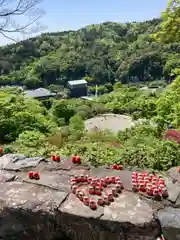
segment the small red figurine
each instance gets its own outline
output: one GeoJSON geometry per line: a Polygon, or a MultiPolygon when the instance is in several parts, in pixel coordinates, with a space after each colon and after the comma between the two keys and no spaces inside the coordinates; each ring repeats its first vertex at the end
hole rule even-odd
{"type": "Polygon", "coordinates": [[[72,163],[77,164],[81,164],[81,160],[80,156],[72,156],[72,163]]]}
{"type": "Polygon", "coordinates": [[[52,161],[56,161],[56,156],[54,155],[51,157],[52,161]]]}
{"type": "Polygon", "coordinates": [[[1,155],[4,151],[3,148],[0,148],[0,153],[1,155]]]}
{"type": "Polygon", "coordinates": [[[89,206],[92,210],[96,210],[97,209],[97,205],[96,205],[95,201],[91,200],[90,199],[89,206]]]}
{"type": "Polygon", "coordinates": [[[59,155],[54,155],[51,157],[52,161],[60,162],[60,160],[61,160],[59,155]]]}
{"type": "Polygon", "coordinates": [[[123,166],[118,164],[117,163],[116,170],[123,170],[123,166]]]}
{"type": "Polygon", "coordinates": [[[112,167],[112,169],[116,170],[117,168],[117,164],[113,164],[112,167]]]}
{"type": "Polygon", "coordinates": [[[97,201],[97,204],[101,206],[104,205],[104,199],[101,197],[99,197],[97,201]]]}
{"type": "Polygon", "coordinates": [[[77,164],[81,164],[81,160],[80,156],[76,156],[76,162],[77,164]]]}
{"type": "Polygon", "coordinates": [[[72,156],[72,161],[75,165],[76,161],[76,156],[72,156]]]}
{"type": "Polygon", "coordinates": [[[35,172],[33,175],[33,177],[35,180],[39,180],[40,178],[40,173],[39,172],[35,172]]]}
{"type": "Polygon", "coordinates": [[[28,173],[29,179],[33,179],[34,177],[34,173],[31,171],[28,173]]]}
{"type": "Polygon", "coordinates": [[[117,170],[123,170],[123,166],[119,164],[113,164],[112,167],[112,169],[117,170]]]}
{"type": "Polygon", "coordinates": [[[89,206],[89,199],[86,195],[85,197],[84,195],[83,200],[84,205],[89,206]]]}
{"type": "Polygon", "coordinates": [[[57,162],[61,162],[59,161],[61,160],[59,155],[56,155],[55,157],[55,161],[57,162]]]}

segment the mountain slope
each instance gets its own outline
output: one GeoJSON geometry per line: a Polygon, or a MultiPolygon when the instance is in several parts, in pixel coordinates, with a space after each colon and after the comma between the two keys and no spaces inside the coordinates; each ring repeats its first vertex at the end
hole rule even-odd
{"type": "Polygon", "coordinates": [[[55,33],[47,33],[35,38],[30,39],[19,43],[0,48],[0,69],[1,73],[0,80],[0,84],[23,84],[30,88],[55,84],[66,86],[67,80],[79,79],[84,77],[88,80],[89,85],[114,83],[115,79],[124,83],[136,81],[146,81],[159,80],[163,78],[169,80],[171,71],[175,66],[180,55],[180,44],[176,43],[163,45],[154,41],[151,37],[151,34],[157,31],[161,20],[155,19],[150,21],[136,23],[128,23],[124,24],[109,22],[95,25],[91,25],[77,31],[71,31],[55,33]]]}

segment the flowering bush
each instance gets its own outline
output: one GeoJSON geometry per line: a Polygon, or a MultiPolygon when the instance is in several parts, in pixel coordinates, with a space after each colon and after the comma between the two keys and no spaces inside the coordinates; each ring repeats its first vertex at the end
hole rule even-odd
{"type": "Polygon", "coordinates": [[[168,130],[165,134],[164,138],[167,140],[171,140],[175,141],[180,144],[180,131],[174,130],[168,130]]]}

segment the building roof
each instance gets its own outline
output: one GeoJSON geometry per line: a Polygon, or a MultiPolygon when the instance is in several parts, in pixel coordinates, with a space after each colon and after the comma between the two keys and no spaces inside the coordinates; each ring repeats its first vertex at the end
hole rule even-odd
{"type": "Polygon", "coordinates": [[[10,85],[4,85],[6,86],[1,86],[0,88],[16,88],[23,91],[24,87],[24,86],[10,85]]]}
{"type": "Polygon", "coordinates": [[[83,79],[79,80],[68,81],[69,86],[70,85],[76,85],[87,84],[87,81],[83,79]]]}
{"type": "Polygon", "coordinates": [[[91,97],[86,96],[82,96],[81,99],[86,100],[90,100],[90,101],[94,99],[91,97]]]}
{"type": "Polygon", "coordinates": [[[29,97],[38,98],[42,97],[46,97],[55,96],[56,94],[51,92],[47,89],[43,88],[37,88],[39,89],[31,90],[27,90],[23,92],[29,97]]]}

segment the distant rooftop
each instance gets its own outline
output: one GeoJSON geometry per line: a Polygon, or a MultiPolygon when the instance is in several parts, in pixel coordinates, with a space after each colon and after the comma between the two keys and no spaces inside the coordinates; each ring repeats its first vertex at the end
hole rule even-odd
{"type": "Polygon", "coordinates": [[[1,86],[0,88],[15,88],[19,89],[23,91],[24,87],[24,86],[10,85],[4,85],[6,86],[1,86]]]}
{"type": "Polygon", "coordinates": [[[93,100],[93,97],[83,96],[82,95],[81,99],[86,100],[91,100],[89,101],[93,100]]]}
{"type": "Polygon", "coordinates": [[[68,81],[69,86],[70,85],[76,85],[87,84],[87,81],[83,79],[79,80],[68,81]]]}
{"type": "Polygon", "coordinates": [[[47,89],[43,88],[37,88],[39,89],[31,90],[27,90],[23,92],[29,97],[37,98],[46,97],[54,96],[57,94],[53,93],[47,89]]]}

